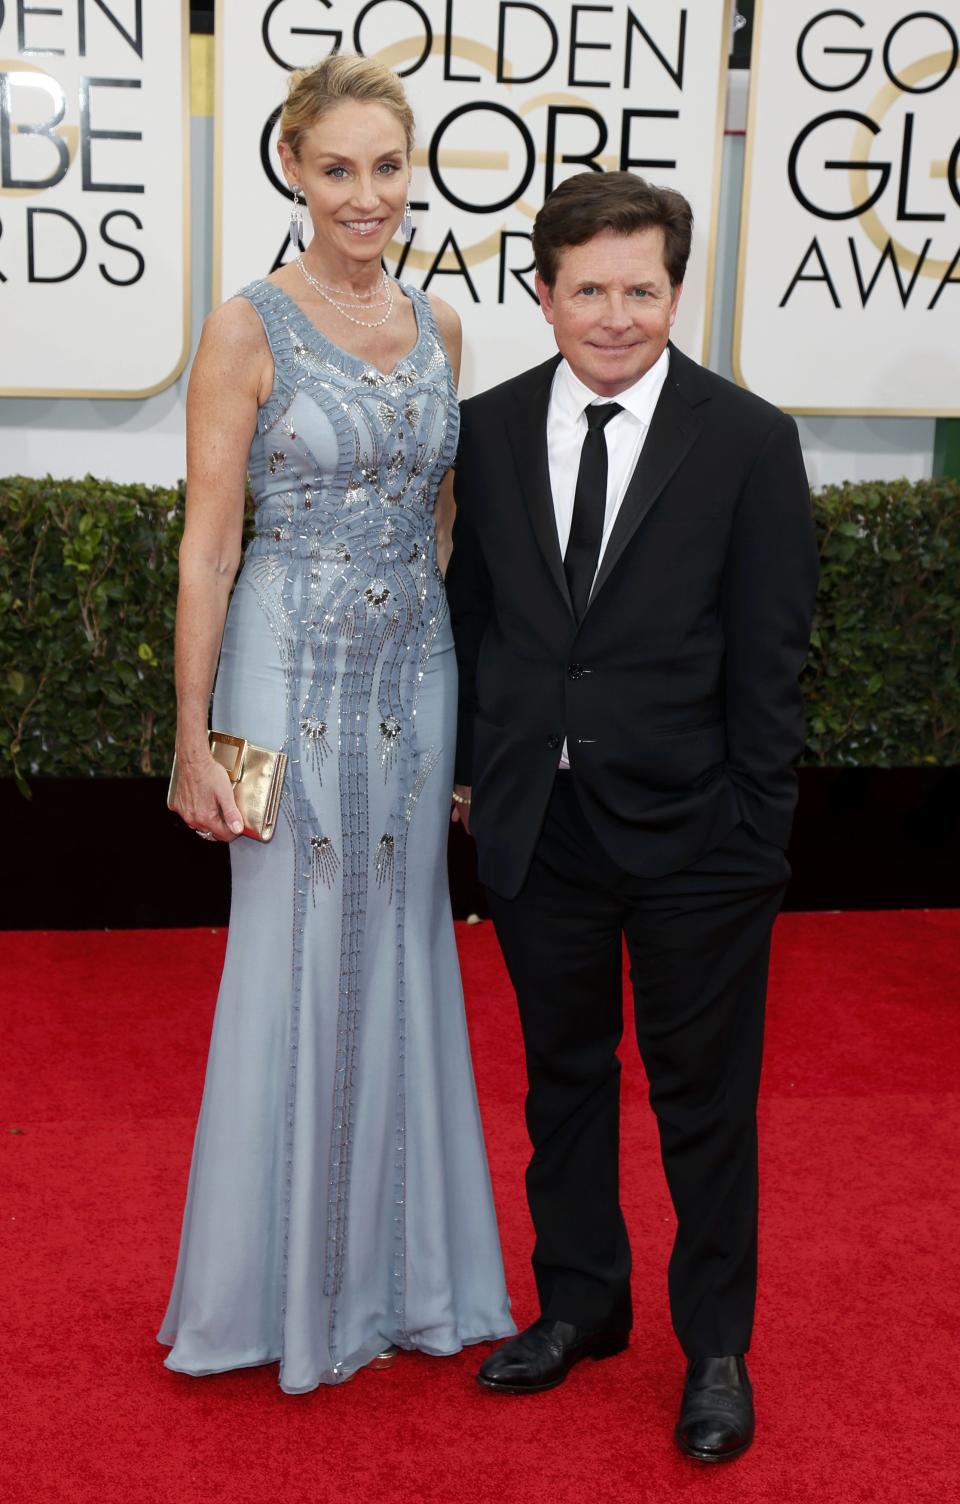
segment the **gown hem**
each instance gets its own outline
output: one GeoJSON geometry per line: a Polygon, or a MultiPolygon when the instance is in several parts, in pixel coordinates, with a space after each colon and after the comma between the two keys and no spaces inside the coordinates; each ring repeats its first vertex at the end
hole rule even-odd
{"type": "MultiPolygon", "coordinates": [[[[418,1352],[429,1357],[444,1358],[453,1357],[468,1347],[505,1340],[516,1334],[516,1327],[511,1321],[506,1328],[485,1335],[460,1335],[455,1345],[429,1346],[407,1336],[381,1339],[385,1342],[393,1342],[402,1352],[418,1352]]],[[[163,1361],[167,1370],[192,1378],[212,1377],[244,1369],[265,1366],[283,1361],[280,1353],[228,1361],[216,1366],[189,1367],[172,1362],[169,1354],[163,1361]]],[[[340,1376],[318,1377],[314,1383],[302,1386],[278,1384],[282,1392],[293,1395],[310,1393],[321,1387],[334,1387],[345,1382],[370,1364],[375,1359],[375,1353],[351,1369],[349,1359],[343,1365],[345,1371],[340,1376]]],[[[176,1340],[158,1334],[156,1341],[162,1346],[173,1347],[176,1340]]]]}

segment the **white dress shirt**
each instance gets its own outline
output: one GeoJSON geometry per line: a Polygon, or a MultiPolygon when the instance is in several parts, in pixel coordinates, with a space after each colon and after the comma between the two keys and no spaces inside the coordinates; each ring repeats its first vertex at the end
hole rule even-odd
{"type": "MultiPolygon", "coordinates": [[[[561,555],[565,553],[571,527],[581,450],[587,431],[586,406],[616,401],[624,410],[611,419],[603,430],[607,445],[608,465],[606,508],[598,562],[599,568],[632,474],[638,461],[669,369],[669,349],[665,349],[651,368],[634,385],[613,398],[599,396],[579,380],[565,359],[558,367],[553,380],[547,413],[547,443],[550,481],[561,555]]],[[[564,740],[559,766],[569,768],[567,744],[564,740]]]]}
{"type": "Polygon", "coordinates": [[[604,427],[608,457],[608,475],[605,517],[598,562],[599,567],[630,479],[638,460],[669,369],[669,349],[665,349],[653,366],[634,385],[614,398],[599,396],[581,382],[564,359],[557,368],[552,385],[547,416],[547,438],[549,473],[561,554],[565,553],[571,526],[580,455],[587,428],[585,408],[593,403],[602,404],[615,400],[624,409],[604,427]]]}

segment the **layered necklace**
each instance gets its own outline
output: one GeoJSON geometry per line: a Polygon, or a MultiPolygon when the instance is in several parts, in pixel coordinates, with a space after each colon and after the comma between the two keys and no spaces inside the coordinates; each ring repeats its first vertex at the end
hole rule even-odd
{"type": "Polygon", "coordinates": [[[296,264],[306,281],[325,301],[336,309],[345,319],[363,328],[376,328],[385,324],[392,314],[394,303],[393,284],[384,269],[379,281],[369,294],[357,294],[323,284],[306,268],[302,254],[296,258],[296,264]],[[350,311],[351,307],[372,310],[386,306],[386,312],[378,319],[358,318],[350,311]]]}

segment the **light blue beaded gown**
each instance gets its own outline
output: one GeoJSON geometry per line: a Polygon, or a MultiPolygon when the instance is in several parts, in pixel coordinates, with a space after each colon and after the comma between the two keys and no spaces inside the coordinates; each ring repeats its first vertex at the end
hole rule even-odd
{"type": "Polygon", "coordinates": [[[248,463],[257,525],[227,615],[212,718],[217,728],[287,752],[290,758],[276,834],[267,846],[242,837],[233,843],[231,918],[172,1295],[159,1337],[172,1370],[198,1375],[279,1360],[281,1387],[295,1393],[342,1381],[390,1344],[440,1355],[513,1332],[474,1088],[446,879],[445,850],[453,772],[456,666],[443,586],[435,561],[434,508],[438,486],[455,453],[458,413],[451,374],[426,294],[409,288],[419,330],[415,348],[387,376],[330,343],[278,286],[259,280],[243,291],[264,324],[275,365],[274,391],[260,413],[248,463]]]}

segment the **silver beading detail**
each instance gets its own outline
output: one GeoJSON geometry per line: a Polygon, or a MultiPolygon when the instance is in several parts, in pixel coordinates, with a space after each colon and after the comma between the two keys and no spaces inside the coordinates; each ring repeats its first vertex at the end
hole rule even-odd
{"type": "Polygon", "coordinates": [[[379,887],[388,886],[390,900],[393,900],[395,869],[395,839],[392,834],[386,833],[381,838],[378,844],[375,856],[375,870],[376,880],[379,887]]]}
{"type": "Polygon", "coordinates": [[[316,890],[318,882],[329,888],[334,886],[340,864],[333,842],[329,836],[314,835],[310,837],[311,859],[311,877],[314,904],[316,900],[316,890]]]}
{"type": "Polygon", "coordinates": [[[391,714],[381,720],[379,729],[381,738],[380,757],[384,770],[385,778],[389,778],[396,762],[398,750],[398,740],[402,733],[402,724],[395,715],[391,714]]]}
{"type": "Polygon", "coordinates": [[[304,749],[310,765],[319,777],[323,764],[331,751],[327,736],[327,722],[307,715],[300,721],[300,729],[304,742],[304,749]]]}

